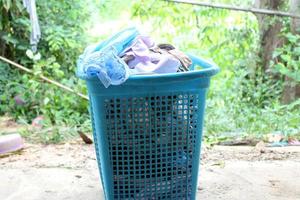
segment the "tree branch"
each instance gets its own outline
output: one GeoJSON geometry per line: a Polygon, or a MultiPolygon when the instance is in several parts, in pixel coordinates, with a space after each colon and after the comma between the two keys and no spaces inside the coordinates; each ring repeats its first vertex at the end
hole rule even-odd
{"type": "Polygon", "coordinates": [[[243,8],[236,6],[221,4],[211,3],[201,2],[190,0],[163,0],[166,1],[174,3],[180,3],[194,5],[208,7],[221,9],[225,9],[239,11],[255,13],[262,14],[278,16],[284,17],[299,18],[300,20],[300,15],[279,11],[266,9],[250,8],[243,8]]]}
{"type": "MultiPolygon", "coordinates": [[[[89,98],[85,95],[78,92],[60,83],[50,79],[42,75],[38,75],[39,78],[51,84],[55,85],[60,88],[64,90],[72,93],[77,95],[86,100],[89,100],[89,98]]],[[[0,55],[0,60],[1,60],[24,71],[26,71],[28,73],[34,74],[33,71],[19,64],[12,61],[1,56],[0,55]]]]}

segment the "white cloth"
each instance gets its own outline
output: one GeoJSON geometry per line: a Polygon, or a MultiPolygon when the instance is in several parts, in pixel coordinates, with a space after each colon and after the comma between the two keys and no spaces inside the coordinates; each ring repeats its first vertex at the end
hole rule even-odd
{"type": "Polygon", "coordinates": [[[23,4],[30,16],[31,26],[31,30],[30,43],[32,46],[32,51],[35,52],[36,52],[37,48],[37,45],[41,37],[41,32],[38,20],[37,12],[36,11],[36,5],[35,0],[23,0],[23,4]]]}

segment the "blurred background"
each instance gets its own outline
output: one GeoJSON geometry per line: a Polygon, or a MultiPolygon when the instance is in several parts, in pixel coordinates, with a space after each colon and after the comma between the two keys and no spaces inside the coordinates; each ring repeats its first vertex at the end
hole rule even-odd
{"type": "MultiPolygon", "coordinates": [[[[136,26],[140,31],[153,37],[156,42],[165,42],[173,44],[182,50],[212,60],[220,66],[221,72],[213,79],[208,97],[205,121],[204,139],[208,144],[212,144],[237,138],[243,138],[264,140],[269,134],[278,134],[286,138],[300,139],[300,30],[299,19],[287,17],[255,14],[250,12],[242,12],[152,0],[131,1],[127,0],[75,0],[61,1],[57,0],[37,1],[37,11],[42,35],[36,53],[31,52],[30,39],[30,18],[20,1],[0,0],[0,55],[21,64],[34,71],[35,75],[43,75],[70,87],[81,93],[87,94],[85,83],[75,76],[77,58],[88,45],[102,40],[128,26],[136,26]]],[[[88,110],[88,102],[75,95],[66,93],[55,86],[42,82],[36,77],[16,69],[4,62],[0,61],[0,115],[13,120],[22,125],[21,133],[29,142],[58,143],[78,137],[78,131],[91,133],[90,120],[88,110]],[[31,129],[32,123],[40,123],[43,129],[31,129]]],[[[205,2],[229,4],[247,8],[255,5],[259,8],[299,13],[299,1],[267,0],[219,0],[205,2]]]]}

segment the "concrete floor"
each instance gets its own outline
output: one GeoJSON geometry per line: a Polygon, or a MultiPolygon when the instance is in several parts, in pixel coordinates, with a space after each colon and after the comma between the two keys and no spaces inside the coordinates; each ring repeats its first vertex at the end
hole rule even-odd
{"type": "MultiPolygon", "coordinates": [[[[94,152],[92,146],[74,144],[60,145],[51,145],[45,146],[28,144],[26,149],[20,153],[0,157],[0,200],[99,200],[104,199],[102,188],[100,184],[94,152]]],[[[214,200],[218,199],[231,200],[300,200],[300,148],[284,148],[262,154],[253,151],[252,147],[247,148],[225,147],[217,147],[212,150],[204,150],[200,177],[198,186],[197,199],[214,200]]]]}

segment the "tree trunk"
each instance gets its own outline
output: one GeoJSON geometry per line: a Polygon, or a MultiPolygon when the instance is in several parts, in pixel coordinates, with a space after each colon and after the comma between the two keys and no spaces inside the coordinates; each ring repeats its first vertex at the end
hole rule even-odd
{"type": "MultiPolygon", "coordinates": [[[[300,98],[300,84],[296,82],[292,79],[286,76],[285,78],[284,91],[283,89],[282,102],[285,104],[287,104],[299,98],[300,98]]],[[[291,32],[294,34],[300,34],[300,19],[294,18],[291,21],[291,32]]],[[[299,14],[300,12],[300,0],[290,0],[290,12],[292,13],[299,14]]]]}
{"type": "MultiPolygon", "coordinates": [[[[298,18],[293,18],[291,22],[291,29],[292,33],[296,34],[300,34],[300,19],[298,18]]],[[[300,12],[300,0],[290,0],[290,12],[292,13],[299,14],[300,12]]]]}
{"type": "MultiPolygon", "coordinates": [[[[276,18],[276,17],[259,14],[256,14],[258,21],[260,33],[260,43],[261,49],[259,53],[259,57],[261,58],[261,65],[264,72],[270,72],[270,62],[272,58],[273,53],[275,49],[283,45],[283,40],[279,35],[280,32],[283,26],[283,24],[280,18],[276,18]]],[[[280,10],[283,6],[285,2],[284,0],[255,0],[254,7],[259,8],[276,10],[280,10]]]]}

